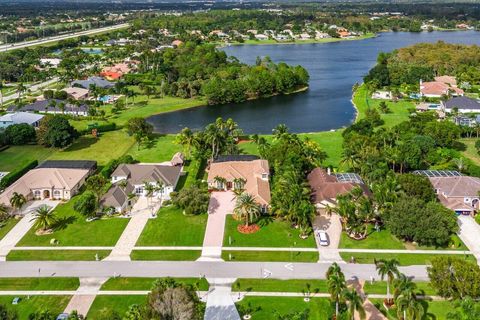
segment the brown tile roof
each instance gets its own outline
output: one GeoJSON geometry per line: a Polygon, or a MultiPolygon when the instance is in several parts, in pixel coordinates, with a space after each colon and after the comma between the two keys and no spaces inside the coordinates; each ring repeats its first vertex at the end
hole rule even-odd
{"type": "Polygon", "coordinates": [[[447,197],[470,197],[477,196],[480,189],[480,178],[467,176],[456,176],[452,177],[428,177],[434,189],[439,190],[439,193],[447,197]]]}
{"type": "Polygon", "coordinates": [[[365,184],[361,183],[349,182],[339,182],[337,178],[333,175],[329,175],[323,168],[315,168],[307,177],[310,187],[312,190],[312,199],[314,203],[320,203],[324,201],[334,203],[337,196],[341,194],[345,194],[349,192],[356,187],[361,187],[365,194],[370,195],[370,192],[365,184]]]}
{"type": "Polygon", "coordinates": [[[420,90],[423,95],[435,95],[440,96],[445,95],[449,93],[449,91],[452,91],[458,95],[463,95],[464,93],[465,92],[461,89],[456,87],[453,87],[445,83],[441,82],[433,81],[435,82],[423,82],[420,86],[420,90]]]}
{"type": "Polygon", "coordinates": [[[241,178],[246,180],[245,188],[245,192],[253,195],[260,204],[265,205],[269,204],[271,198],[269,180],[268,179],[262,179],[262,174],[269,174],[269,165],[267,160],[259,159],[258,160],[246,161],[236,161],[214,162],[210,164],[210,168],[208,170],[208,182],[212,184],[216,176],[225,178],[228,182],[233,182],[234,179],[241,178]]]}
{"type": "Polygon", "coordinates": [[[454,76],[450,76],[447,75],[443,76],[438,76],[433,79],[437,82],[441,82],[447,84],[451,86],[457,86],[457,82],[455,77],[454,76]]]}

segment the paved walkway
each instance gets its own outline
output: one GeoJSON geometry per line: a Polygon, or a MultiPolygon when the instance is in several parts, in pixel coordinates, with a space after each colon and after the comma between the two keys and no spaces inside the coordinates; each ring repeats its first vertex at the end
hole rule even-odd
{"type": "Polygon", "coordinates": [[[130,261],[130,255],[142,232],[150,217],[159,210],[161,203],[159,200],[154,202],[149,202],[146,197],[140,197],[134,205],[132,209],[132,216],[127,226],[123,232],[109,256],[105,258],[105,260],[116,261],[130,261]]]}
{"type": "Polygon", "coordinates": [[[207,279],[210,284],[210,289],[206,301],[206,309],[204,317],[205,320],[240,320],[240,316],[237,310],[233,300],[231,291],[231,287],[235,279],[224,279],[215,278],[211,279],[207,279]]]}
{"type": "Polygon", "coordinates": [[[464,216],[462,215],[458,217],[457,222],[460,228],[458,234],[460,238],[475,256],[479,265],[480,263],[480,239],[479,241],[480,233],[480,226],[476,222],[471,216],[464,216]]]}
{"type": "Polygon", "coordinates": [[[337,214],[333,213],[329,216],[325,211],[325,209],[319,209],[320,213],[315,218],[313,222],[313,226],[314,230],[321,230],[326,231],[329,239],[329,246],[321,246],[319,237],[317,232],[314,232],[317,246],[319,254],[319,262],[330,262],[345,263],[342,259],[339,253],[338,248],[339,247],[342,230],[341,220],[337,214]]]}
{"type": "Polygon", "coordinates": [[[80,314],[86,316],[91,306],[94,301],[96,296],[102,285],[102,284],[108,280],[108,278],[80,278],[80,285],[67,306],[64,311],[66,313],[70,313],[75,310],[80,314]]]}
{"type": "Polygon", "coordinates": [[[34,223],[32,220],[33,214],[41,205],[46,205],[54,209],[60,202],[58,201],[43,200],[39,201],[35,201],[28,203],[24,209],[22,209],[21,214],[23,217],[0,241],[0,261],[5,261],[8,254],[32,227],[34,223]]]}
{"type": "Polygon", "coordinates": [[[234,193],[230,191],[224,192],[212,192],[209,204],[208,213],[208,218],[203,245],[202,254],[199,260],[202,261],[210,261],[221,260],[221,255],[223,243],[226,215],[233,212],[235,204],[235,197],[234,193]]]}
{"type": "MultiPolygon", "coordinates": [[[[363,306],[366,314],[366,319],[371,320],[388,320],[375,306],[368,298],[364,291],[363,292],[364,281],[360,281],[356,278],[351,279],[353,280],[348,280],[347,283],[349,286],[354,288],[357,292],[364,300],[363,306]]],[[[354,318],[356,320],[362,320],[356,311],[354,318]]]]}

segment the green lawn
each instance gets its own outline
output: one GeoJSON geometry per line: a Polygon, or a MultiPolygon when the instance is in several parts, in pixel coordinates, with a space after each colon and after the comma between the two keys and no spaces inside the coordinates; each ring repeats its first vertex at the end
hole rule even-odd
{"type": "Polygon", "coordinates": [[[400,240],[391,234],[389,230],[383,229],[379,232],[375,231],[373,227],[371,227],[370,232],[367,238],[362,240],[355,240],[351,238],[344,232],[342,232],[340,245],[339,248],[356,249],[407,249],[430,250],[468,250],[468,249],[459,238],[456,234],[452,236],[452,241],[455,245],[443,248],[437,248],[429,246],[420,246],[410,243],[406,243],[400,240]]]}
{"type": "Polygon", "coordinates": [[[226,261],[259,261],[282,262],[317,262],[319,258],[318,252],[284,251],[234,251],[222,250],[222,258],[226,261]]]}
{"type": "Polygon", "coordinates": [[[0,240],[17,224],[19,220],[14,218],[10,218],[2,224],[3,223],[0,223],[1,227],[0,228],[0,240]]]}
{"type": "MultiPolygon", "coordinates": [[[[157,279],[153,278],[144,278],[140,277],[138,278],[126,277],[128,278],[120,277],[115,278],[111,278],[106,282],[102,285],[101,290],[105,291],[110,290],[135,290],[142,291],[151,290],[154,283],[157,279]]],[[[208,291],[209,286],[208,281],[204,278],[172,278],[176,281],[180,283],[190,284],[196,286],[201,291],[208,291]]]]}
{"type": "MultiPolygon", "coordinates": [[[[403,253],[398,254],[382,253],[358,253],[342,252],[340,254],[343,260],[349,261],[352,256],[356,259],[356,263],[363,264],[370,264],[374,263],[374,259],[397,259],[402,266],[413,265],[425,265],[430,264],[430,260],[435,257],[442,257],[451,256],[453,255],[437,254],[425,254],[403,253]]],[[[469,261],[476,261],[473,255],[454,255],[454,257],[463,258],[469,261]]]]}
{"type": "Polygon", "coordinates": [[[182,210],[172,206],[160,208],[156,219],[149,219],[149,220],[136,244],[138,246],[202,246],[207,220],[207,214],[203,214],[195,216],[187,216],[183,215],[182,210]]]}
{"type": "MultiPolygon", "coordinates": [[[[446,315],[454,310],[454,305],[449,301],[422,301],[422,305],[424,306],[425,314],[425,319],[440,320],[447,320],[451,319],[446,315]]],[[[381,299],[370,299],[375,305],[383,314],[387,316],[389,320],[401,320],[397,316],[395,307],[391,309],[387,312],[383,306],[381,299]]]]}
{"type": "MultiPolygon", "coordinates": [[[[386,281],[376,281],[372,284],[371,285],[370,281],[365,281],[364,287],[364,291],[369,294],[386,294],[387,289],[387,285],[386,281]]],[[[417,286],[418,292],[419,294],[423,291],[425,295],[433,296],[436,295],[436,291],[431,287],[430,282],[422,281],[414,281],[417,286]]]]}
{"type": "Polygon", "coordinates": [[[51,155],[55,150],[36,145],[25,145],[23,146],[12,146],[0,152],[0,171],[5,171],[9,172],[34,160],[38,160],[38,162],[41,162],[51,155]]]}
{"type": "Polygon", "coordinates": [[[48,278],[0,278],[0,290],[75,290],[79,287],[80,283],[78,278],[73,278],[52,277],[48,278]]]}
{"type": "Polygon", "coordinates": [[[151,145],[138,147],[136,143],[131,146],[127,153],[133,156],[133,158],[141,162],[152,162],[156,163],[171,160],[172,156],[177,152],[182,151],[182,147],[174,142],[175,138],[175,135],[156,135],[152,141],[151,145]]]}
{"type": "Polygon", "coordinates": [[[128,223],[130,219],[124,218],[109,218],[97,220],[90,222],[86,222],[86,218],[73,210],[73,205],[78,195],[66,203],[58,205],[54,211],[60,220],[59,225],[55,230],[53,234],[39,236],[35,234],[35,228],[30,229],[27,233],[21,240],[17,246],[50,246],[50,240],[53,238],[59,241],[58,246],[114,246],[128,223]]]}
{"type": "Polygon", "coordinates": [[[142,260],[149,261],[147,260],[170,261],[193,261],[198,259],[201,255],[201,250],[166,250],[160,251],[154,250],[156,251],[150,250],[134,250],[131,254],[131,260],[142,260]]]}
{"type": "Polygon", "coordinates": [[[302,292],[307,289],[307,284],[310,284],[310,292],[319,292],[323,293],[328,292],[327,287],[327,281],[325,280],[308,279],[298,280],[299,279],[291,280],[265,279],[237,279],[232,286],[232,291],[240,291],[263,292],[302,292]]]}
{"type": "Polygon", "coordinates": [[[252,319],[257,320],[276,319],[279,314],[284,316],[293,312],[301,312],[308,308],[309,312],[308,320],[321,320],[330,319],[334,311],[328,298],[311,298],[310,302],[306,302],[300,297],[245,297],[243,300],[237,303],[237,309],[243,310],[247,309],[251,310],[252,319]]]}
{"type": "Polygon", "coordinates": [[[237,227],[241,222],[237,221],[230,215],[228,215],[226,221],[224,241],[224,246],[243,247],[301,247],[316,248],[315,240],[311,234],[305,241],[299,237],[299,230],[292,228],[288,222],[278,220],[274,220],[268,223],[264,223],[260,222],[261,229],[257,232],[253,234],[243,234],[237,231],[237,227]]]}
{"type": "Polygon", "coordinates": [[[110,250],[12,250],[7,256],[7,261],[96,261],[96,255],[97,253],[100,260],[106,257],[110,254],[110,250]]]}
{"type": "Polygon", "coordinates": [[[95,138],[92,136],[83,136],[78,139],[69,147],[54,153],[49,159],[64,160],[93,160],[97,161],[99,165],[104,165],[109,161],[117,158],[123,155],[133,146],[134,142],[133,138],[128,136],[123,130],[104,132],[99,138],[95,138]]]}
{"type": "Polygon", "coordinates": [[[464,138],[466,139],[461,139],[460,142],[464,143],[466,146],[466,150],[462,151],[462,155],[468,158],[474,162],[475,164],[480,165],[480,156],[477,151],[475,147],[475,142],[478,140],[475,138],[464,138]]]}
{"type": "Polygon", "coordinates": [[[88,320],[93,320],[100,319],[102,313],[112,310],[116,312],[123,317],[123,316],[130,306],[134,304],[141,305],[146,303],[147,295],[117,295],[113,296],[101,295],[97,295],[87,315],[88,320]]]}
{"type": "Polygon", "coordinates": [[[62,313],[71,298],[70,296],[29,296],[31,297],[23,296],[18,296],[21,298],[20,302],[16,305],[10,304],[15,296],[0,296],[0,303],[6,306],[8,310],[11,310],[17,313],[19,320],[25,320],[29,319],[29,315],[35,312],[40,311],[48,310],[55,317],[60,313],[62,313]]]}

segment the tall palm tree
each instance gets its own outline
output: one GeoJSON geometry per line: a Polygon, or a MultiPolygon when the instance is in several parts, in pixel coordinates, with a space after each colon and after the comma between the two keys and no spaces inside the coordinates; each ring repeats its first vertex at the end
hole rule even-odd
{"type": "Polygon", "coordinates": [[[386,260],[388,259],[381,259],[377,260],[375,259],[374,261],[376,268],[377,271],[380,276],[382,281],[387,277],[387,301],[391,303],[390,292],[390,286],[395,278],[395,277],[399,275],[399,271],[398,268],[399,264],[398,260],[394,259],[386,260]]]}
{"type": "Polygon", "coordinates": [[[22,207],[27,203],[26,199],[24,195],[16,192],[15,191],[10,199],[10,203],[12,207],[13,208],[17,211],[20,211],[22,207]]]}
{"type": "Polygon", "coordinates": [[[46,205],[43,205],[37,209],[33,215],[32,219],[29,221],[34,221],[34,227],[43,231],[45,231],[51,228],[57,221],[57,219],[54,213],[51,208],[46,205]]]}
{"type": "Polygon", "coordinates": [[[337,276],[343,276],[344,279],[344,275],[340,267],[335,261],[328,269],[326,273],[326,277],[327,279],[334,275],[337,276]]]}
{"type": "Polygon", "coordinates": [[[145,195],[147,198],[147,202],[150,203],[151,199],[152,198],[155,191],[155,185],[151,183],[147,182],[144,182],[144,187],[145,195]]]}
{"type": "Polygon", "coordinates": [[[417,289],[417,285],[412,280],[412,279],[406,276],[402,273],[400,273],[393,283],[394,290],[393,299],[396,300],[399,296],[404,295],[408,295],[415,294],[415,293],[417,289]]]}
{"type": "Polygon", "coordinates": [[[328,291],[331,297],[331,300],[335,302],[335,315],[336,319],[338,319],[339,311],[339,305],[343,300],[343,295],[344,291],[346,288],[346,283],[342,272],[341,274],[334,274],[330,275],[327,279],[328,291]]]}
{"type": "Polygon", "coordinates": [[[23,82],[19,82],[16,87],[16,90],[18,94],[18,99],[21,100],[22,94],[23,93],[27,90],[27,89],[23,82]]]}
{"type": "Polygon", "coordinates": [[[260,207],[256,201],[253,196],[247,193],[243,193],[236,197],[236,201],[234,211],[234,213],[240,217],[245,220],[245,225],[247,226],[255,220],[259,216],[261,211],[260,207]]]}
{"type": "Polygon", "coordinates": [[[355,313],[356,312],[358,312],[360,319],[365,319],[366,315],[363,305],[363,301],[362,297],[358,294],[356,290],[352,288],[351,290],[346,289],[343,294],[343,296],[347,303],[348,311],[349,314],[352,320],[354,319],[355,313]]]}
{"type": "Polygon", "coordinates": [[[397,312],[397,317],[405,320],[409,319],[410,320],[421,320],[423,317],[425,311],[423,306],[417,298],[415,294],[407,294],[399,296],[396,300],[397,312]]]}
{"type": "Polygon", "coordinates": [[[176,137],[175,141],[184,147],[186,151],[187,158],[191,157],[190,156],[191,147],[193,146],[195,138],[193,133],[192,130],[187,127],[186,127],[182,129],[182,130],[176,137]]]}

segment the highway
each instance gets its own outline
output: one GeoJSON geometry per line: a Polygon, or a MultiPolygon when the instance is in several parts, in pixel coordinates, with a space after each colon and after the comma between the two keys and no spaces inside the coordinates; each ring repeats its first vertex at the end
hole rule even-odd
{"type": "Polygon", "coordinates": [[[27,47],[39,45],[46,44],[57,41],[62,40],[73,38],[85,35],[90,35],[94,34],[108,31],[112,31],[128,27],[130,25],[127,23],[122,24],[100,28],[77,32],[56,36],[40,39],[35,40],[16,43],[8,44],[4,44],[0,45],[0,52],[4,52],[27,47]]]}

